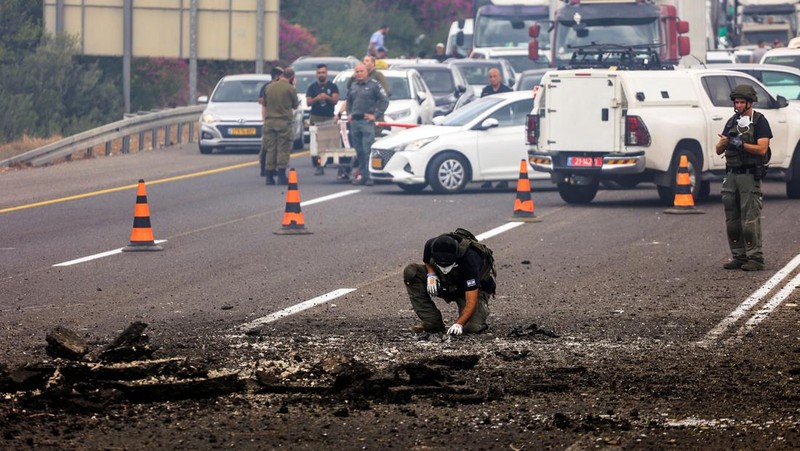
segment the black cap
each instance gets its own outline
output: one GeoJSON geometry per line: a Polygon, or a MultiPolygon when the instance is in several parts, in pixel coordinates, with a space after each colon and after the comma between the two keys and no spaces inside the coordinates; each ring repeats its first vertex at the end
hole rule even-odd
{"type": "Polygon", "coordinates": [[[457,258],[458,242],[450,236],[444,235],[439,237],[432,243],[431,250],[433,259],[439,266],[448,266],[454,264],[457,258]]]}

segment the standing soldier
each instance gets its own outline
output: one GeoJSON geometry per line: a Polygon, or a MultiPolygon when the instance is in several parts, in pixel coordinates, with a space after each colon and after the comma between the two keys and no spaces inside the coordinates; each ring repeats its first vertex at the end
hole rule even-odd
{"type": "MultiPolygon", "coordinates": [[[[310,84],[306,93],[306,101],[311,110],[309,120],[312,125],[317,125],[328,122],[333,121],[335,105],[339,100],[339,92],[338,88],[335,84],[328,80],[328,71],[327,66],[323,64],[319,64],[316,70],[317,82],[310,84]]],[[[314,156],[311,163],[316,167],[315,175],[324,175],[324,165],[320,162],[318,157],[314,156]]]]}
{"type": "Polygon", "coordinates": [[[261,106],[262,128],[262,134],[261,145],[259,154],[260,174],[262,177],[266,176],[266,170],[265,166],[266,156],[266,133],[264,133],[263,120],[265,116],[265,102],[266,91],[271,81],[276,81],[283,72],[283,68],[276,66],[270,71],[271,80],[263,85],[259,92],[259,96],[258,101],[261,106]]]}
{"type": "Polygon", "coordinates": [[[360,178],[353,180],[353,185],[364,185],[371,186],[375,183],[369,178],[369,156],[375,137],[375,122],[385,111],[389,105],[389,101],[385,91],[380,83],[368,77],[367,67],[362,63],[358,63],[355,68],[356,82],[351,85],[346,96],[348,118],[353,144],[355,148],[360,170],[360,178]]]}
{"type": "Polygon", "coordinates": [[[487,319],[489,315],[488,298],[496,292],[494,261],[491,249],[478,241],[472,233],[460,228],[452,233],[448,233],[427,240],[423,252],[423,264],[415,263],[409,264],[404,271],[404,280],[412,307],[422,322],[411,327],[411,331],[417,333],[425,332],[440,333],[445,332],[445,327],[441,313],[432,300],[438,295],[449,303],[455,301],[458,308],[458,318],[446,333],[456,335],[464,333],[479,333],[487,329],[487,319]]]}
{"type": "Polygon", "coordinates": [[[288,185],[285,169],[288,165],[292,144],[292,126],[294,115],[293,110],[298,108],[299,104],[295,88],[292,83],[294,76],[294,71],[291,67],[285,69],[277,82],[272,82],[267,89],[264,98],[264,125],[263,132],[266,136],[266,185],[274,185],[276,181],[272,178],[277,174],[277,183],[281,185],[288,185]]]}
{"type": "Polygon", "coordinates": [[[727,237],[733,258],[722,266],[726,269],[741,269],[747,271],[757,271],[765,269],[761,237],[761,219],[762,197],[761,182],[766,173],[766,164],[769,160],[769,145],[772,134],[770,126],[764,115],[752,109],[753,104],[758,101],[755,89],[751,85],[740,84],[729,94],[736,113],[727,121],[716,147],[716,153],[726,158],[726,174],[722,187],[722,199],[725,212],[727,237]]]}

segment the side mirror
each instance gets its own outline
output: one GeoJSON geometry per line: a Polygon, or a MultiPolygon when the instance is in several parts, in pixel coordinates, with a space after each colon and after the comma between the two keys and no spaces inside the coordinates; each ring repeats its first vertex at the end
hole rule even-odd
{"type": "Polygon", "coordinates": [[[423,92],[418,92],[417,95],[418,103],[421,104],[427,99],[427,94],[423,92]]]}
{"type": "Polygon", "coordinates": [[[465,24],[465,19],[459,19],[457,22],[457,26],[460,30],[464,28],[465,24]]]}
{"type": "Polygon", "coordinates": [[[456,35],[455,41],[458,47],[459,46],[460,47],[464,45],[464,35],[463,31],[458,31],[456,35]]]}
{"type": "Polygon", "coordinates": [[[534,38],[538,38],[540,31],[540,26],[538,23],[534,23],[529,27],[528,32],[529,37],[534,38]]]}
{"type": "Polygon", "coordinates": [[[433,116],[432,123],[434,125],[440,125],[444,122],[445,116],[435,116],[434,118],[433,116]]]}
{"type": "Polygon", "coordinates": [[[784,96],[778,95],[777,98],[777,102],[778,108],[784,108],[788,106],[788,102],[786,98],[784,96]]]}
{"type": "Polygon", "coordinates": [[[197,98],[197,102],[200,104],[207,104],[208,102],[208,96],[201,96],[197,98]]]}
{"type": "Polygon", "coordinates": [[[499,125],[499,121],[495,118],[487,118],[481,123],[480,128],[484,130],[492,128],[500,126],[499,125]]]}
{"type": "Polygon", "coordinates": [[[457,87],[457,91],[462,94],[467,90],[466,86],[462,85],[458,85],[457,87]]]}
{"type": "Polygon", "coordinates": [[[539,57],[539,43],[538,39],[534,38],[529,41],[528,46],[528,55],[529,59],[533,61],[537,61],[539,57]]]}
{"type": "Polygon", "coordinates": [[[689,55],[691,50],[690,41],[688,36],[679,36],[678,39],[678,48],[679,56],[685,56],[689,55]]]}
{"type": "Polygon", "coordinates": [[[689,32],[689,22],[687,21],[677,21],[676,27],[679,34],[685,34],[689,32]]]}

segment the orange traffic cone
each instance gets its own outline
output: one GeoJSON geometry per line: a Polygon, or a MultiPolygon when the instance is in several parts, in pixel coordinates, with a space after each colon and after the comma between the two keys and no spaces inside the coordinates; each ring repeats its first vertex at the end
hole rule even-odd
{"type": "Polygon", "coordinates": [[[145,184],[144,180],[139,179],[138,183],[137,194],[134,217],[133,227],[129,245],[123,248],[122,251],[162,251],[163,247],[155,243],[153,233],[150,222],[149,206],[147,200],[145,184]]]}
{"type": "MultiPolygon", "coordinates": [[[[705,213],[695,208],[693,196],[691,190],[691,184],[688,165],[688,159],[686,155],[681,155],[680,162],[677,174],[676,185],[676,192],[674,198],[674,206],[664,211],[664,213],[671,214],[700,214],[705,213]]],[[[700,183],[699,179],[697,182],[700,183]]]]}
{"type": "Polygon", "coordinates": [[[525,159],[521,160],[519,177],[517,184],[517,191],[514,206],[513,217],[509,218],[510,221],[525,222],[538,222],[541,220],[535,216],[534,209],[534,203],[531,196],[531,191],[530,180],[528,177],[527,163],[525,159]]]}
{"type": "Polygon", "coordinates": [[[312,234],[310,230],[306,229],[303,216],[301,210],[296,171],[293,167],[289,170],[288,187],[284,217],[282,223],[282,228],[274,232],[276,234],[312,234]]]}

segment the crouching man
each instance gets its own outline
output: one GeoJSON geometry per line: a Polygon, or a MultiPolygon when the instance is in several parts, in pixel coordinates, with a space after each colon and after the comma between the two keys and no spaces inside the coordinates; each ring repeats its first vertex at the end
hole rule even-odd
{"type": "Polygon", "coordinates": [[[448,303],[455,302],[458,308],[458,317],[454,324],[446,330],[447,334],[458,335],[465,333],[480,333],[487,329],[487,319],[489,315],[488,301],[490,296],[494,295],[496,287],[494,263],[491,249],[479,241],[468,231],[460,228],[452,233],[447,233],[428,240],[424,247],[422,264],[416,263],[409,264],[404,271],[404,280],[412,307],[422,322],[411,327],[412,332],[445,333],[445,327],[442,314],[433,301],[434,297],[439,296],[448,303]]]}

